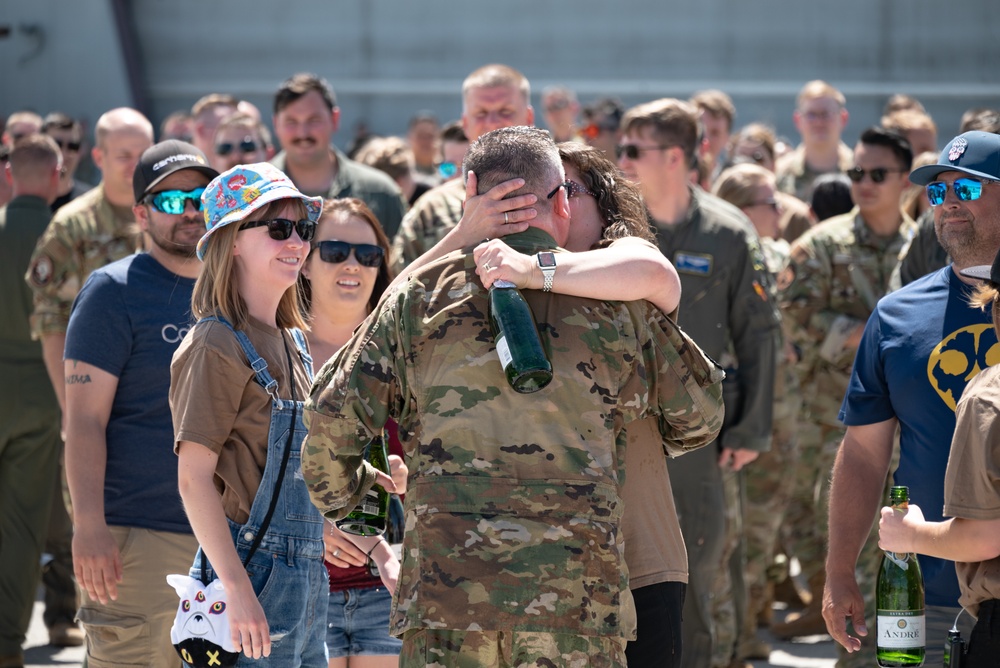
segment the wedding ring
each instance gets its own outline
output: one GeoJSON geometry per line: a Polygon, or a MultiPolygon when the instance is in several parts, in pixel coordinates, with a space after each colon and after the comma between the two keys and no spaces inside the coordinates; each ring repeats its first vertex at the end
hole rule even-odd
{"type": "Polygon", "coordinates": [[[333,559],[334,558],[338,558],[340,553],[339,547],[337,550],[336,548],[332,554],[333,559]]]}
{"type": "Polygon", "coordinates": [[[505,212],[504,215],[504,220],[505,224],[508,224],[508,212],[505,212]]]}
{"type": "Polygon", "coordinates": [[[489,263],[485,263],[483,267],[486,272],[487,270],[487,272],[491,270],[491,267],[489,263]]]}

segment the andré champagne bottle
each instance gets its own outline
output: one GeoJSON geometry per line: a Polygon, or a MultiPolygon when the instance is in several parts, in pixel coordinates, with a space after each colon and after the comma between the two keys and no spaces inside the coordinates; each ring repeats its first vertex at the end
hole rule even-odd
{"type": "Polygon", "coordinates": [[[493,283],[489,290],[489,320],[497,351],[507,379],[512,388],[519,393],[532,393],[544,388],[552,380],[552,367],[545,354],[532,313],[529,306],[515,284],[499,279],[493,283]]]}
{"type": "MultiPolygon", "coordinates": [[[[374,484],[371,488],[360,500],[358,504],[347,516],[336,522],[337,527],[347,533],[364,536],[372,536],[384,534],[387,526],[390,493],[378,484],[374,484]]],[[[371,441],[366,448],[365,460],[378,470],[390,475],[385,435],[384,431],[371,441]]]]}
{"type": "MultiPolygon", "coordinates": [[[[876,584],[877,629],[877,664],[883,667],[902,667],[921,666],[924,662],[926,642],[925,628],[924,587],[920,567],[915,554],[884,552],[876,584]]],[[[890,491],[890,504],[896,511],[905,511],[908,505],[908,488],[904,486],[893,486],[890,491]]]]}

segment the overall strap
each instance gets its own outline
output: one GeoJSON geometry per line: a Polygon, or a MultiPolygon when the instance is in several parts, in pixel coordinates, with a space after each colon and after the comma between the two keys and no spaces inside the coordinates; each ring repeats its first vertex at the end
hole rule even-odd
{"type": "Polygon", "coordinates": [[[312,384],[314,372],[312,356],[309,354],[306,339],[302,331],[297,328],[291,328],[289,331],[295,343],[300,357],[305,367],[308,381],[312,384]]]}
{"type": "Polygon", "coordinates": [[[266,360],[259,355],[245,333],[234,328],[224,316],[207,316],[197,322],[215,321],[224,325],[232,331],[236,337],[247,358],[249,365],[254,372],[256,381],[281,408],[284,404],[278,395],[278,384],[268,372],[266,360]]]}

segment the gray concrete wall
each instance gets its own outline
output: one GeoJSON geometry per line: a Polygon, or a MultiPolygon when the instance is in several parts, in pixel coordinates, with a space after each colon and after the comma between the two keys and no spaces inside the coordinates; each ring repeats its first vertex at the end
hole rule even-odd
{"type": "MultiPolygon", "coordinates": [[[[524,71],[532,82],[536,108],[541,88],[558,82],[576,89],[583,103],[605,94],[618,95],[627,105],[665,95],[686,97],[699,88],[716,87],[730,92],[738,106],[738,124],[760,119],[773,123],[781,133],[796,138],[791,119],[795,95],[806,79],[825,78],[847,94],[851,120],[846,135],[849,140],[878,119],[885,99],[895,91],[918,95],[938,121],[942,143],[955,133],[961,111],[972,106],[1000,106],[998,20],[995,0],[973,0],[944,3],[925,0],[701,0],[697,3],[668,0],[508,0],[504,3],[443,0],[132,0],[149,112],[155,121],[209,92],[229,92],[257,103],[268,116],[273,92],[280,81],[295,71],[312,70],[328,78],[338,93],[343,121],[337,144],[347,143],[352,126],[363,118],[377,134],[401,133],[410,114],[428,108],[447,121],[460,115],[459,83],[469,71],[487,62],[504,62],[524,71]]],[[[0,0],[0,24],[34,20],[51,35],[44,52],[22,65],[15,58],[26,50],[20,35],[0,40],[0,71],[4,80],[0,114],[18,107],[57,108],[88,116],[123,102],[127,87],[108,3],[101,0],[0,0]]]]}

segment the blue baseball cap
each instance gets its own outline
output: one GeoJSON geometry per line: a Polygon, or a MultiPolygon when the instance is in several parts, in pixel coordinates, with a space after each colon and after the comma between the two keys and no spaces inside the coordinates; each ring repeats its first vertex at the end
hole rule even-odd
{"type": "Polygon", "coordinates": [[[970,131],[953,138],[940,154],[937,164],[923,166],[912,171],[909,176],[910,181],[918,185],[925,185],[937,179],[939,174],[949,171],[957,171],[977,178],[991,180],[1000,180],[1000,135],[979,131],[970,131]]]}
{"type": "Polygon", "coordinates": [[[292,198],[302,200],[306,207],[309,220],[318,223],[322,211],[323,197],[308,197],[299,191],[287,175],[271,164],[266,162],[246,165],[238,165],[224,172],[210,182],[200,197],[207,231],[197,244],[197,257],[203,259],[211,235],[218,229],[233,222],[241,221],[255,211],[276,200],[292,198]]]}

